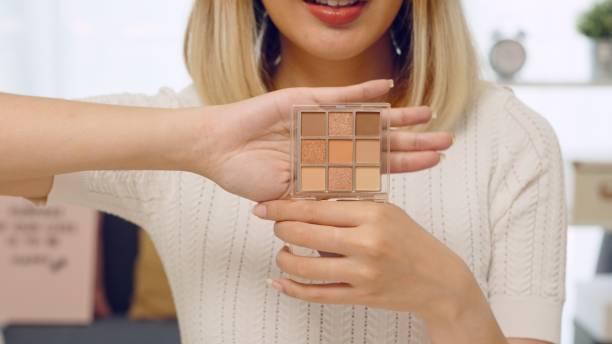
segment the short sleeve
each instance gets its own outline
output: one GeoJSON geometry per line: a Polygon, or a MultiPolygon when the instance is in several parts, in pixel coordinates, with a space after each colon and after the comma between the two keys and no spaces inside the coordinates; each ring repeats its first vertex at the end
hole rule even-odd
{"type": "MultiPolygon", "coordinates": [[[[176,175],[182,172],[166,171],[109,171],[87,171],[56,175],[45,204],[53,204],[64,203],[84,206],[119,216],[144,228],[148,228],[161,202],[171,196],[174,190],[176,175]]],[[[129,93],[99,96],[81,99],[79,101],[127,106],[166,108],[175,108],[195,105],[193,94],[188,97],[182,97],[169,88],[163,88],[156,95],[135,94],[129,93]]],[[[182,92],[192,92],[190,88],[182,92]]],[[[36,201],[41,204],[41,199],[36,201]]]]}
{"type": "Polygon", "coordinates": [[[498,120],[496,132],[494,172],[490,181],[490,214],[492,230],[492,258],[489,276],[489,302],[500,326],[506,337],[535,339],[553,343],[560,343],[562,310],[565,297],[565,264],[567,221],[562,158],[557,138],[548,122],[512,96],[507,100],[503,114],[498,120]]]}

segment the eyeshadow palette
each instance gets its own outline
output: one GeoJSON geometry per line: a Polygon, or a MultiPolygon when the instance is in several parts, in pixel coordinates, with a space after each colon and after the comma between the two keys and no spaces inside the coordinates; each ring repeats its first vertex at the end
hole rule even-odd
{"type": "Polygon", "coordinates": [[[291,198],[296,199],[331,200],[363,200],[388,201],[389,169],[389,141],[387,137],[389,126],[386,114],[390,109],[390,104],[364,104],[314,105],[294,106],[292,121],[292,177],[291,198]]]}

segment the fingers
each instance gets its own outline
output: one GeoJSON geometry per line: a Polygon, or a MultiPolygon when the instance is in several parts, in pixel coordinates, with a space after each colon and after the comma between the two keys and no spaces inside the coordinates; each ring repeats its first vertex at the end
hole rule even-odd
{"type": "Polygon", "coordinates": [[[340,227],[354,227],[367,222],[368,216],[372,211],[371,207],[377,206],[377,204],[371,204],[363,202],[340,202],[318,201],[303,201],[277,200],[258,204],[253,210],[253,214],[264,219],[278,221],[292,221],[340,227]]]}
{"type": "Polygon", "coordinates": [[[402,127],[428,123],[432,117],[432,110],[428,107],[422,106],[420,107],[415,107],[393,108],[389,111],[384,113],[384,117],[389,119],[391,127],[402,127]]]}
{"type": "Polygon", "coordinates": [[[308,284],[302,283],[286,278],[279,278],[274,280],[274,282],[278,283],[282,292],[288,296],[315,303],[330,304],[354,304],[358,299],[356,288],[344,283],[314,284],[308,284]]]}
{"type": "Polygon", "coordinates": [[[420,171],[426,169],[436,166],[441,161],[441,153],[430,151],[424,151],[422,152],[392,152],[390,156],[390,173],[403,173],[420,171]]]}
{"type": "Polygon", "coordinates": [[[453,138],[451,134],[446,132],[424,132],[426,133],[402,131],[397,130],[391,132],[389,136],[390,141],[391,151],[407,152],[414,151],[440,151],[448,149],[453,143],[453,138]]]}
{"type": "MultiPolygon", "coordinates": [[[[320,104],[345,103],[369,101],[377,99],[387,94],[392,87],[392,80],[374,80],[360,84],[343,87],[334,87],[312,88],[309,89],[315,102],[320,104]]],[[[389,119],[391,127],[401,127],[410,126],[427,123],[432,119],[432,110],[426,106],[420,106],[418,107],[413,107],[393,108],[383,114],[384,117],[389,119]]]]}
{"type": "Polygon", "coordinates": [[[388,93],[393,86],[391,80],[382,80],[374,80],[355,85],[343,87],[334,87],[310,88],[311,95],[315,103],[322,104],[342,103],[361,102],[370,101],[381,97],[388,93]]]}
{"type": "Polygon", "coordinates": [[[350,261],[344,257],[332,258],[311,257],[296,255],[290,252],[286,246],[277,253],[276,262],[281,271],[293,276],[304,278],[309,280],[328,281],[341,281],[349,283],[355,279],[351,277],[350,272],[354,270],[349,267],[350,261]]]}
{"type": "Polygon", "coordinates": [[[292,221],[276,222],[273,228],[276,236],[285,242],[299,246],[321,251],[336,253],[347,255],[354,251],[350,244],[349,236],[353,233],[351,228],[343,228],[310,224],[292,221]]]}

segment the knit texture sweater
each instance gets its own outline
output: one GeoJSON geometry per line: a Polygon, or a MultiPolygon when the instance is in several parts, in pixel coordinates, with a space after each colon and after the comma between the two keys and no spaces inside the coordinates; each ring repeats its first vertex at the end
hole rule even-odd
{"type": "MultiPolygon", "coordinates": [[[[362,305],[333,305],[310,303],[283,295],[264,283],[267,277],[284,275],[275,264],[275,256],[284,243],[273,234],[273,223],[256,218],[251,213],[253,202],[227,192],[212,181],[193,173],[174,171],[85,171],[56,176],[47,203],[69,203],[93,208],[120,216],[146,229],[158,250],[172,289],[183,343],[257,343],[266,344],[371,343],[375,344],[400,343],[421,344],[430,342],[425,324],[415,314],[370,308],[362,305]]],[[[566,227],[566,210],[561,153],[556,136],[547,121],[519,101],[510,89],[488,84],[473,110],[461,118],[454,129],[455,143],[438,166],[421,172],[392,175],[389,200],[403,209],[426,230],[460,256],[469,267],[487,299],[502,330],[507,337],[530,338],[558,343],[564,294],[566,227]]],[[[122,94],[88,98],[84,101],[133,106],[177,108],[203,105],[192,86],[178,92],[163,87],[156,95],[122,94]]],[[[318,256],[314,250],[297,248],[298,254],[318,256]]]]}

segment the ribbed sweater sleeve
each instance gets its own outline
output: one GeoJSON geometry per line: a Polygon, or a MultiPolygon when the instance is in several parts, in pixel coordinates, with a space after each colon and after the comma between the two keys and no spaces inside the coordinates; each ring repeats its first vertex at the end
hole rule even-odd
{"type": "Polygon", "coordinates": [[[560,341],[560,330],[564,292],[566,231],[567,227],[562,158],[557,138],[548,122],[519,101],[516,97],[510,96],[495,126],[493,153],[493,172],[490,179],[490,217],[492,232],[492,259],[489,269],[489,302],[506,337],[533,338],[555,343],[560,341]]]}

